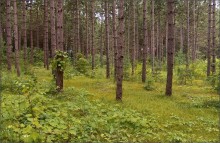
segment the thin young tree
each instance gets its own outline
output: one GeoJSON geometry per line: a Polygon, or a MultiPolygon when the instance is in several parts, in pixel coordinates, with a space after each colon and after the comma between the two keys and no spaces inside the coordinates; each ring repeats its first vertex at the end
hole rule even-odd
{"type": "Polygon", "coordinates": [[[174,20],[174,0],[167,0],[167,10],[168,18],[167,16],[168,20],[168,41],[167,58],[167,75],[166,90],[165,94],[168,96],[171,96],[172,94],[172,88],[173,72],[173,60],[174,56],[173,55],[174,45],[175,47],[174,42],[174,25],[175,27],[174,20]]]}
{"type": "Polygon", "coordinates": [[[209,4],[208,8],[209,6],[208,11],[208,34],[207,41],[208,39],[207,54],[207,76],[210,76],[211,66],[211,6],[212,0],[209,0],[209,4]]]}
{"type": "Polygon", "coordinates": [[[142,82],[145,82],[146,80],[146,72],[147,56],[147,50],[148,46],[147,48],[148,43],[147,32],[147,0],[143,0],[143,40],[144,38],[143,45],[143,56],[142,71],[142,82]]]}
{"type": "Polygon", "coordinates": [[[33,19],[32,10],[33,0],[30,0],[30,25],[29,23],[30,29],[30,47],[31,51],[30,58],[30,63],[33,64],[34,62],[34,54],[33,39],[33,19]]]}
{"type": "Polygon", "coordinates": [[[108,5],[109,7],[108,0],[105,0],[105,40],[106,54],[106,78],[110,78],[110,66],[109,51],[109,15],[108,10],[109,12],[108,5]]]}
{"type": "Polygon", "coordinates": [[[10,17],[11,13],[11,0],[7,0],[6,3],[6,25],[7,41],[7,70],[10,71],[11,71],[11,62],[12,46],[11,31],[11,15],[10,17]]]}
{"type": "Polygon", "coordinates": [[[19,56],[18,41],[18,24],[17,9],[17,1],[15,0],[13,0],[14,15],[14,35],[15,49],[15,65],[17,73],[18,78],[20,75],[20,71],[19,56]]]}
{"type": "Polygon", "coordinates": [[[95,26],[94,28],[95,24],[94,26],[95,15],[94,8],[95,0],[92,0],[91,3],[91,23],[92,21],[91,27],[91,31],[92,29],[91,34],[92,35],[91,37],[92,39],[91,40],[92,44],[91,42],[92,48],[91,46],[92,50],[91,48],[92,52],[91,50],[92,54],[92,70],[94,70],[95,66],[95,53],[94,44],[95,40],[94,42],[95,38],[94,40],[95,36],[95,32],[94,34],[95,28],[94,30],[95,26]]]}
{"type": "Polygon", "coordinates": [[[24,61],[24,66],[26,70],[27,56],[27,28],[26,23],[27,25],[26,14],[26,0],[22,0],[22,4],[23,16],[23,25],[22,23],[23,29],[22,27],[23,33],[23,47],[24,53],[23,57],[24,61]]]}
{"type": "Polygon", "coordinates": [[[217,1],[213,0],[212,11],[212,62],[211,67],[212,75],[214,75],[216,71],[216,63],[215,48],[215,42],[216,38],[215,36],[216,30],[215,32],[216,25],[216,21],[215,23],[216,19],[215,16],[216,6],[216,2],[217,1]]]}
{"type": "Polygon", "coordinates": [[[112,12],[113,14],[113,31],[114,45],[114,78],[116,81],[116,75],[117,71],[116,73],[117,67],[116,63],[117,65],[117,37],[116,22],[116,0],[113,0],[112,12]]]}
{"type": "Polygon", "coordinates": [[[55,20],[56,20],[55,17],[55,11],[54,4],[54,0],[50,0],[50,14],[51,22],[50,20],[51,26],[51,47],[52,59],[55,55],[56,45],[56,35],[55,20]]]}
{"type": "Polygon", "coordinates": [[[117,75],[116,73],[117,77],[117,81],[116,96],[116,100],[121,101],[122,101],[122,89],[123,73],[123,57],[124,41],[124,0],[120,0],[119,3],[118,7],[119,11],[118,22],[119,20],[118,29],[118,45],[117,62],[117,75]]]}

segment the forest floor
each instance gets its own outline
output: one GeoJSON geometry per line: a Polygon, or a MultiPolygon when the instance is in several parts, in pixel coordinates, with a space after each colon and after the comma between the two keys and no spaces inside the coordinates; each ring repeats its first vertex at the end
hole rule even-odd
{"type": "MultiPolygon", "coordinates": [[[[22,113],[22,117],[25,116],[22,120],[17,120],[13,123],[5,119],[5,122],[8,127],[13,129],[9,140],[4,136],[5,140],[15,141],[13,139],[20,130],[21,140],[26,141],[44,141],[48,142],[53,141],[99,141],[103,142],[120,141],[124,142],[131,141],[151,141],[156,142],[160,141],[187,142],[217,142],[219,138],[218,117],[219,101],[219,97],[216,92],[205,80],[193,80],[193,83],[189,85],[179,85],[174,82],[173,89],[173,94],[170,98],[164,95],[165,87],[165,81],[158,81],[154,83],[154,89],[150,91],[144,90],[144,84],[137,81],[123,81],[123,102],[119,103],[115,101],[115,84],[113,79],[106,79],[99,76],[92,78],[80,75],[71,77],[66,77],[64,81],[64,92],[55,96],[51,95],[47,95],[52,79],[51,72],[37,67],[34,70],[36,82],[33,87],[38,86],[38,93],[45,92],[41,94],[47,97],[40,105],[29,103],[22,113]],[[64,113],[74,112],[74,115],[70,115],[76,125],[75,129],[68,132],[64,131],[68,129],[69,125],[64,126],[61,133],[56,130],[56,125],[51,125],[51,117],[59,119],[58,128],[67,120],[57,116],[51,116],[58,110],[64,113]],[[41,116],[42,112],[46,112],[50,109],[49,107],[58,109],[52,113],[48,112],[48,117],[42,121],[41,116]],[[28,132],[33,130],[46,130],[40,133],[37,131],[34,135],[28,132]],[[80,100],[81,96],[75,98],[75,93],[78,95],[86,95],[86,99],[80,100]],[[27,107],[32,107],[30,114],[26,113],[27,107]],[[33,127],[29,130],[27,128],[29,124],[33,127]],[[89,119],[82,119],[81,116],[85,116],[89,119]],[[67,112],[68,108],[74,109],[71,111],[67,112]],[[89,115],[84,115],[85,109],[89,115]],[[57,107],[56,103],[62,105],[57,107]],[[49,106],[43,108],[40,106],[49,106]],[[38,112],[34,110],[43,110],[38,112]],[[31,138],[25,138],[26,135],[31,138]],[[68,96],[64,98],[61,96],[68,96]],[[46,131],[53,130],[50,132],[46,131]],[[47,128],[47,123],[49,124],[47,128]],[[14,128],[10,126],[15,126],[14,128]]],[[[9,109],[5,107],[11,99],[13,104],[18,104],[15,97],[18,93],[5,89],[3,92],[3,111],[9,109]]],[[[35,98],[31,99],[23,87],[21,95],[27,95],[21,98],[27,101],[30,99],[34,102],[35,98]]],[[[99,69],[99,73],[104,73],[104,69],[99,69]]],[[[29,79],[29,77],[23,75],[23,79],[29,79]]],[[[18,87],[28,86],[20,84],[18,87]]],[[[4,77],[8,79],[11,75],[4,77]]],[[[17,116],[21,118],[21,114],[17,116]]],[[[28,87],[28,90],[32,87],[28,87]]],[[[3,83],[4,86],[4,78],[3,83]]]]}

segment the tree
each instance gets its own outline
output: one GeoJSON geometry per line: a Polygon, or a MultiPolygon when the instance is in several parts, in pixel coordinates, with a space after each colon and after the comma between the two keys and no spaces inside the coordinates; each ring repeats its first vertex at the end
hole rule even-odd
{"type": "Polygon", "coordinates": [[[117,77],[117,81],[116,96],[116,100],[121,101],[122,101],[122,89],[123,73],[123,57],[124,41],[124,0],[120,0],[119,2],[118,9],[119,7],[119,12],[118,21],[119,21],[118,28],[118,46],[117,63],[117,75],[116,73],[117,77]]]}
{"type": "Polygon", "coordinates": [[[33,22],[32,18],[33,20],[32,10],[33,0],[30,0],[31,4],[30,2],[30,25],[29,23],[30,27],[30,43],[31,47],[29,48],[31,48],[30,63],[33,64],[34,60],[34,54],[33,39],[33,29],[32,28],[33,22]]]}
{"type": "Polygon", "coordinates": [[[167,6],[168,22],[168,41],[167,58],[167,78],[166,89],[166,93],[164,93],[168,96],[171,96],[172,94],[172,87],[173,71],[173,50],[175,45],[174,44],[174,25],[175,27],[174,22],[174,0],[167,0],[167,6]]]}
{"type": "Polygon", "coordinates": [[[26,0],[22,0],[22,4],[23,14],[23,29],[22,27],[23,31],[23,46],[24,54],[23,56],[24,60],[24,64],[26,70],[26,66],[27,54],[27,30],[26,23],[27,25],[26,16],[26,0]]]}
{"type": "Polygon", "coordinates": [[[215,19],[215,14],[216,4],[215,0],[213,0],[213,7],[212,14],[213,12],[212,17],[212,62],[211,67],[212,75],[214,75],[216,71],[216,67],[215,66],[216,62],[215,49],[215,37],[216,39],[215,35],[215,31],[216,33],[215,28],[216,28],[215,21],[216,17],[215,19]]]}
{"type": "Polygon", "coordinates": [[[92,13],[91,18],[92,24],[91,25],[92,31],[91,35],[93,36],[91,36],[92,40],[91,38],[92,46],[92,70],[94,70],[95,66],[95,56],[94,41],[95,36],[94,33],[95,35],[94,30],[95,30],[94,27],[95,29],[94,25],[94,21],[95,17],[94,19],[95,15],[94,10],[94,5],[95,1],[93,0],[91,2],[91,10],[92,8],[91,15],[92,13]]]}
{"type": "Polygon", "coordinates": [[[116,22],[116,0],[113,0],[112,12],[113,14],[113,31],[114,45],[114,79],[116,79],[116,75],[117,71],[116,73],[117,67],[116,63],[117,65],[117,37],[116,22]]]}
{"type": "Polygon", "coordinates": [[[15,0],[13,0],[14,15],[14,34],[15,48],[15,65],[17,73],[18,78],[20,75],[20,71],[19,56],[18,41],[18,25],[17,10],[17,1],[15,0]]]}
{"type": "Polygon", "coordinates": [[[131,0],[132,14],[132,19],[131,17],[132,21],[131,22],[132,26],[131,24],[132,38],[132,44],[131,59],[132,71],[132,75],[134,75],[135,61],[135,50],[136,46],[135,41],[135,31],[136,33],[135,28],[135,1],[133,0],[131,0]]]}
{"type": "Polygon", "coordinates": [[[213,0],[209,0],[208,16],[208,36],[207,41],[208,39],[207,55],[207,76],[210,76],[211,64],[211,1],[213,0]]]}
{"type": "Polygon", "coordinates": [[[152,59],[151,57],[152,63],[152,73],[154,73],[154,68],[155,62],[154,64],[155,57],[154,59],[155,55],[155,28],[154,24],[155,26],[154,15],[155,15],[154,12],[154,2],[155,4],[154,0],[151,0],[151,2],[152,6],[151,4],[152,12],[152,16],[151,14],[152,18],[152,23],[151,27],[152,25],[151,31],[152,29],[151,33],[152,31],[151,35],[152,33],[151,38],[151,55],[152,59]]]}
{"type": "Polygon", "coordinates": [[[44,66],[48,71],[49,67],[49,62],[48,58],[49,54],[48,47],[48,0],[44,0],[44,41],[43,45],[44,49],[44,66]]]}
{"type": "MultiPolygon", "coordinates": [[[[57,48],[59,51],[63,51],[63,0],[58,0],[57,3],[58,1],[57,6],[58,10],[57,17],[57,39],[58,43],[57,48]]],[[[62,91],[63,87],[63,73],[62,69],[58,66],[57,65],[56,74],[56,86],[58,87],[57,90],[58,92],[62,91]]],[[[62,57],[56,57],[59,58],[62,60],[64,58],[62,57]]]]}
{"type": "Polygon", "coordinates": [[[108,0],[105,0],[105,39],[106,37],[105,41],[106,53],[106,78],[110,78],[110,66],[109,51],[109,20],[108,22],[109,18],[108,14],[109,16],[108,10],[109,12],[108,7],[108,0]]]}
{"type": "Polygon", "coordinates": [[[55,20],[56,20],[55,17],[55,11],[54,4],[54,0],[50,0],[50,11],[51,25],[51,45],[52,59],[55,55],[56,45],[56,35],[55,20]]]}
{"type": "Polygon", "coordinates": [[[11,32],[11,15],[10,17],[11,13],[11,4],[10,2],[12,1],[8,0],[5,2],[7,2],[6,5],[6,20],[7,18],[6,22],[6,26],[7,40],[7,67],[8,71],[11,71],[11,57],[12,47],[11,32]]]}
{"type": "Polygon", "coordinates": [[[186,70],[190,69],[189,68],[189,55],[190,41],[190,16],[189,12],[190,14],[189,7],[189,0],[186,0],[187,10],[187,39],[186,54],[186,70]]]}
{"type": "Polygon", "coordinates": [[[147,0],[143,0],[143,56],[142,71],[142,82],[145,82],[146,80],[146,70],[147,56],[147,52],[148,46],[147,48],[148,43],[147,32],[147,4],[146,6],[147,0]]]}

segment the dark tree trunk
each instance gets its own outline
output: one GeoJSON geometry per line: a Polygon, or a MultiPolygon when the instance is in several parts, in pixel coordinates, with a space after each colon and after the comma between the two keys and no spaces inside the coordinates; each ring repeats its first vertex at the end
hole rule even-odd
{"type": "Polygon", "coordinates": [[[166,93],[164,93],[168,96],[171,96],[172,94],[172,87],[173,71],[173,60],[174,56],[173,58],[174,41],[174,25],[175,27],[174,22],[174,0],[167,0],[167,6],[168,22],[168,41],[167,58],[167,78],[166,89],[166,93]]]}
{"type": "Polygon", "coordinates": [[[151,6],[152,10],[152,27],[151,31],[152,29],[151,42],[152,42],[151,45],[151,51],[152,49],[151,53],[152,59],[151,57],[152,61],[152,73],[154,74],[155,69],[154,65],[155,67],[155,27],[154,12],[154,5],[155,1],[154,0],[150,0],[152,1],[152,6],[151,4],[152,8],[151,6]]]}
{"type": "Polygon", "coordinates": [[[19,52],[18,45],[19,47],[18,38],[18,25],[17,10],[17,2],[18,1],[14,0],[13,1],[14,7],[13,5],[14,11],[14,34],[15,48],[15,65],[17,73],[18,78],[20,75],[20,71],[19,56],[19,52]]]}
{"type": "Polygon", "coordinates": [[[131,22],[132,26],[131,25],[132,37],[132,45],[131,58],[132,72],[131,74],[134,75],[135,65],[135,45],[136,47],[135,42],[135,6],[134,2],[136,1],[132,0],[131,0],[132,8],[132,16],[131,20],[132,18],[131,22]]]}
{"type": "Polygon", "coordinates": [[[210,76],[211,66],[211,1],[213,0],[209,0],[209,4],[208,15],[208,36],[207,41],[208,39],[207,55],[207,76],[210,76]]]}
{"type": "Polygon", "coordinates": [[[143,56],[142,71],[142,82],[145,82],[146,80],[146,67],[147,61],[146,63],[147,59],[147,55],[148,45],[147,30],[147,0],[143,0],[143,40],[144,38],[143,45],[143,56]]]}
{"type": "Polygon", "coordinates": [[[22,2],[23,16],[23,29],[22,27],[23,33],[23,44],[24,56],[23,54],[24,62],[24,66],[26,70],[27,56],[27,32],[26,28],[27,30],[26,23],[27,25],[26,16],[26,5],[25,1],[27,0],[23,0],[22,2]]]}
{"type": "Polygon", "coordinates": [[[109,24],[108,20],[109,16],[108,11],[108,2],[109,1],[105,0],[105,26],[106,34],[105,32],[106,37],[105,35],[106,41],[105,39],[106,54],[106,78],[110,78],[110,67],[109,52],[109,24]]]}
{"type": "Polygon", "coordinates": [[[95,20],[94,16],[95,18],[94,7],[95,0],[92,0],[91,6],[92,10],[92,16],[91,14],[92,18],[91,20],[92,22],[91,27],[92,31],[91,34],[92,34],[91,38],[93,38],[91,40],[92,44],[91,42],[92,46],[92,52],[91,50],[92,54],[92,70],[94,70],[95,66],[95,53],[94,44],[95,40],[94,42],[95,38],[94,40],[95,36],[94,30],[95,26],[94,28],[95,24],[94,26],[94,18],[95,20]]]}
{"type": "Polygon", "coordinates": [[[89,43],[89,31],[88,20],[89,22],[88,13],[88,1],[86,1],[86,42],[85,55],[87,59],[88,57],[89,43]]]}
{"type": "Polygon", "coordinates": [[[49,62],[48,57],[49,59],[48,55],[49,57],[48,42],[48,0],[44,0],[44,66],[48,71],[49,69],[49,62]]]}
{"type": "MultiPolygon", "coordinates": [[[[64,47],[63,49],[63,0],[58,0],[58,4],[57,6],[58,10],[57,17],[57,41],[58,43],[57,48],[59,51],[63,51],[64,47]]],[[[57,90],[59,92],[63,90],[63,71],[59,68],[61,67],[57,66],[56,73],[56,86],[58,87],[57,90]]],[[[56,58],[61,58],[61,61],[63,57],[58,57],[56,58]]]]}
{"type": "Polygon", "coordinates": [[[113,5],[112,9],[113,15],[113,31],[114,45],[114,79],[116,80],[117,67],[116,63],[117,65],[117,37],[116,22],[116,0],[113,0],[113,5]]]}
{"type": "Polygon", "coordinates": [[[51,45],[52,59],[55,55],[56,45],[56,35],[55,20],[55,11],[54,4],[54,0],[50,0],[50,12],[51,22],[50,20],[51,26],[51,45]]]}
{"type": "Polygon", "coordinates": [[[213,76],[216,72],[216,63],[215,48],[215,37],[216,39],[215,34],[216,30],[215,32],[216,25],[215,20],[216,22],[215,17],[216,3],[216,2],[217,1],[213,0],[213,5],[212,14],[213,12],[212,17],[212,61],[211,68],[212,74],[213,76]]]}
{"type": "Polygon", "coordinates": [[[124,41],[124,0],[120,0],[119,3],[119,7],[118,5],[119,10],[119,14],[118,19],[119,23],[118,28],[118,47],[117,64],[117,83],[116,96],[116,100],[121,101],[122,101],[122,89],[123,73],[123,57],[124,41]]]}
{"type": "Polygon", "coordinates": [[[30,10],[30,46],[31,52],[30,59],[30,63],[33,64],[34,62],[34,54],[33,39],[33,30],[32,27],[33,23],[32,19],[33,21],[32,10],[33,0],[31,0],[31,2],[30,7],[31,5],[30,10]]]}
{"type": "Polygon", "coordinates": [[[7,7],[6,14],[6,20],[7,18],[6,22],[6,26],[7,40],[7,70],[10,71],[11,71],[11,62],[12,46],[11,31],[11,15],[10,17],[11,13],[11,4],[10,2],[12,1],[8,0],[7,1],[7,5],[6,9],[7,7]]]}
{"type": "Polygon", "coordinates": [[[186,55],[186,70],[190,69],[189,68],[189,56],[190,42],[190,17],[189,12],[190,14],[189,7],[189,0],[186,0],[187,10],[187,44],[185,53],[186,55]]]}

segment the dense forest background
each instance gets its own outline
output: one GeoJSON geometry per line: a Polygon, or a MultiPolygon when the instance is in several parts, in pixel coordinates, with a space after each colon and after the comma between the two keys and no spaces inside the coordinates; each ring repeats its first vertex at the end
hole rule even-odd
{"type": "Polygon", "coordinates": [[[0,141],[7,142],[135,142],[151,141],[149,142],[217,142],[219,129],[218,119],[220,84],[219,78],[220,74],[220,35],[220,1],[214,0],[0,0],[0,69],[1,73],[0,80],[0,141]]]}

